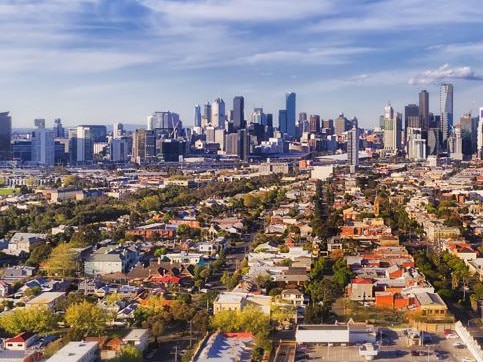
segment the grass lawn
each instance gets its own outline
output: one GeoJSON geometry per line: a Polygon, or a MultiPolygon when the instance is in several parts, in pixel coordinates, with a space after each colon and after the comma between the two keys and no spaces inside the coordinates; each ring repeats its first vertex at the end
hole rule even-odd
{"type": "Polygon", "coordinates": [[[4,188],[0,188],[0,196],[3,196],[18,193],[19,191],[19,189],[4,188]]]}

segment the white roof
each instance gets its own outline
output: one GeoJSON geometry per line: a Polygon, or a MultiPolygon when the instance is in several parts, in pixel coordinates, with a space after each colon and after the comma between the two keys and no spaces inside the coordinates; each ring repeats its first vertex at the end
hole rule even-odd
{"type": "Polygon", "coordinates": [[[148,329],[132,329],[123,339],[123,340],[128,341],[137,341],[146,334],[148,333],[148,329]]]}
{"type": "Polygon", "coordinates": [[[50,358],[46,362],[67,362],[65,361],[74,362],[78,362],[83,361],[84,356],[91,352],[92,350],[96,350],[98,347],[98,342],[81,342],[78,341],[74,342],[70,342],[62,348],[50,358]]]}

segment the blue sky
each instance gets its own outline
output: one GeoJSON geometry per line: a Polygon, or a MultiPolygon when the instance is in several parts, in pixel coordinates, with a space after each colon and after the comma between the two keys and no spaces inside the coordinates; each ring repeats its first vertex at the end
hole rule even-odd
{"type": "Polygon", "coordinates": [[[362,127],[375,126],[388,100],[399,113],[407,103],[417,103],[419,90],[427,89],[430,94],[430,110],[439,114],[439,84],[444,81],[454,84],[455,120],[463,113],[483,105],[483,9],[479,0],[448,1],[443,0],[176,0],[0,0],[0,110],[11,110],[14,127],[32,126],[34,118],[45,118],[50,126],[55,118],[61,117],[65,125],[88,123],[100,124],[118,122],[145,124],[145,117],[154,111],[169,110],[180,113],[185,125],[193,124],[193,106],[221,96],[230,110],[234,95],[244,95],[247,116],[255,105],[274,115],[284,106],[285,91],[297,92],[297,112],[320,114],[322,118],[334,118],[342,111],[349,117],[357,116],[362,127]]]}

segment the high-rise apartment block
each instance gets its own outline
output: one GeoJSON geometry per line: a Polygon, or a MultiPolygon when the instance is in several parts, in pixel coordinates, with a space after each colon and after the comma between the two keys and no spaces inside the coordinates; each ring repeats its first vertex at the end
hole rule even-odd
{"type": "Polygon", "coordinates": [[[348,163],[349,164],[351,173],[354,173],[359,164],[359,134],[358,123],[356,119],[354,120],[352,129],[348,131],[347,143],[347,147],[348,163]]]}
{"type": "Polygon", "coordinates": [[[290,92],[286,94],[286,107],[287,127],[286,132],[291,138],[295,138],[297,136],[296,131],[296,95],[294,92],[290,92]]]}
{"type": "Polygon", "coordinates": [[[406,156],[409,160],[416,161],[421,161],[426,160],[426,151],[427,147],[426,144],[426,140],[422,136],[421,128],[416,128],[408,127],[406,137],[407,137],[406,146],[406,156]]]}
{"type": "Polygon", "coordinates": [[[426,90],[422,90],[419,94],[419,113],[420,123],[419,125],[422,130],[423,133],[428,130],[429,126],[429,94],[426,90]]]}
{"type": "Polygon", "coordinates": [[[384,150],[390,153],[395,154],[400,150],[402,145],[401,141],[402,121],[402,115],[399,113],[395,113],[392,106],[389,103],[385,108],[383,120],[384,120],[384,150]]]}
{"type": "Polygon", "coordinates": [[[34,122],[37,128],[32,133],[32,153],[31,155],[32,161],[44,166],[54,166],[55,162],[55,151],[54,130],[45,128],[45,119],[36,119],[34,122]]]}
{"type": "Polygon", "coordinates": [[[1,112],[0,115],[0,161],[6,161],[11,160],[11,149],[10,145],[11,139],[11,134],[12,120],[9,112],[1,112]]]}
{"type": "Polygon", "coordinates": [[[211,126],[219,128],[224,127],[225,119],[226,119],[225,104],[222,98],[218,97],[214,101],[211,106],[211,126]]]}
{"type": "Polygon", "coordinates": [[[443,150],[448,151],[448,146],[447,141],[453,126],[453,84],[442,83],[440,87],[440,121],[441,139],[441,143],[443,150]]]}
{"type": "Polygon", "coordinates": [[[233,126],[235,130],[246,127],[244,115],[244,97],[242,96],[235,96],[233,100],[233,114],[232,116],[233,126]]]}

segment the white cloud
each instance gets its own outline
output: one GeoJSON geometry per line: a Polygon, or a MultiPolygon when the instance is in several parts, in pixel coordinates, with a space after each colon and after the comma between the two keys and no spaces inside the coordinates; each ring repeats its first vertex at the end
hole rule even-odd
{"type": "Polygon", "coordinates": [[[434,2],[423,0],[387,0],[368,3],[355,0],[347,0],[343,6],[333,7],[333,16],[321,20],[308,26],[309,30],[317,32],[338,32],[381,31],[385,32],[397,30],[399,33],[412,28],[425,28],[436,25],[476,24],[480,24],[483,13],[479,0],[467,0],[463,7],[460,2],[449,0],[441,0],[434,2]]]}
{"type": "Polygon", "coordinates": [[[246,63],[250,64],[265,63],[281,63],[304,64],[341,64],[347,62],[350,56],[352,55],[370,52],[372,48],[356,47],[344,47],[329,47],[322,50],[311,48],[306,51],[284,50],[256,53],[239,59],[234,63],[246,63]]]}
{"type": "Polygon", "coordinates": [[[483,80],[483,75],[475,73],[471,67],[467,66],[457,68],[453,68],[448,65],[450,64],[444,64],[444,65],[434,70],[427,70],[409,79],[408,83],[413,85],[416,84],[435,84],[440,83],[443,81],[455,79],[474,80],[483,80]]]}
{"type": "Polygon", "coordinates": [[[184,1],[170,0],[138,0],[139,3],[159,14],[178,19],[188,20],[195,23],[206,23],[207,21],[232,22],[263,22],[270,21],[289,20],[293,21],[318,14],[322,14],[331,8],[331,1],[325,0],[306,0],[302,1],[284,0],[206,0],[199,1],[193,0],[184,1]]]}

